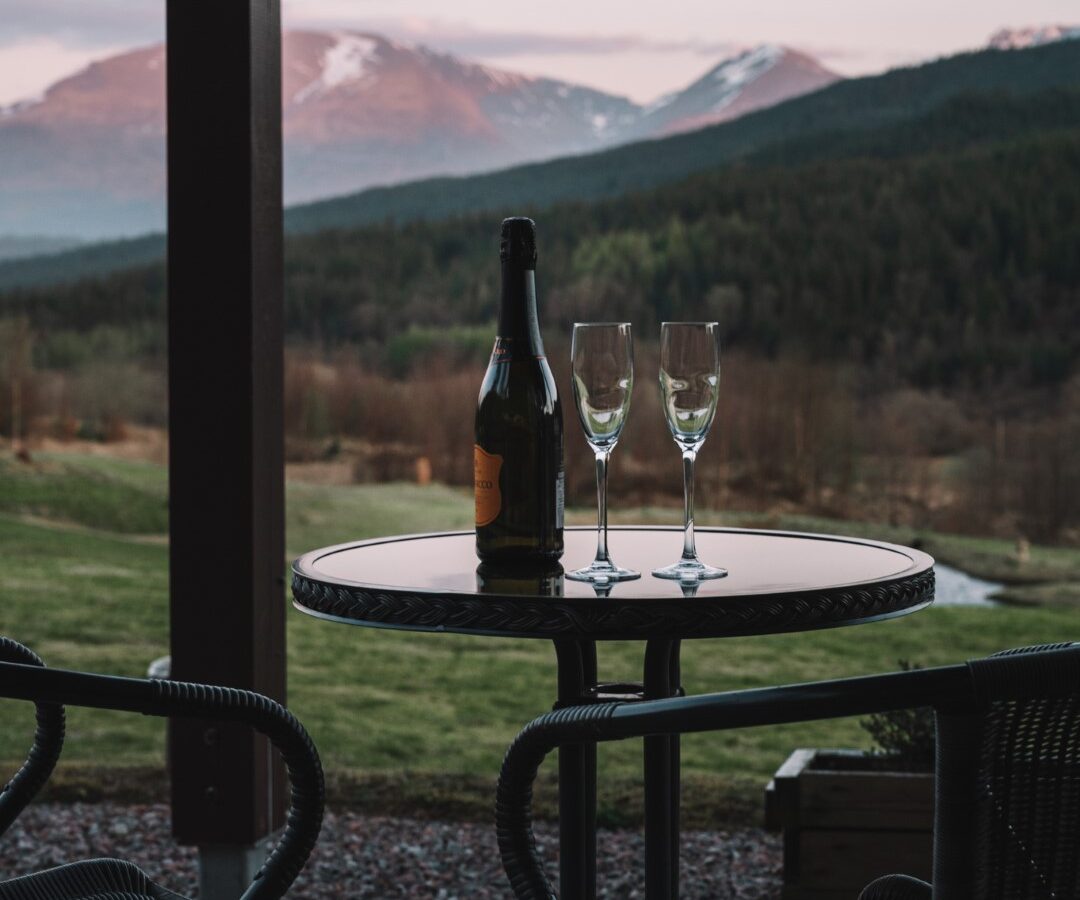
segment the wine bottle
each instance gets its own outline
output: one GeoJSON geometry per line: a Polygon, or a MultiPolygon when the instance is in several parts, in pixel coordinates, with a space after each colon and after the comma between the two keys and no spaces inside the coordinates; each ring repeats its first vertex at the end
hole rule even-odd
{"type": "Polygon", "coordinates": [[[527,218],[508,218],[502,222],[501,251],[502,284],[498,330],[491,358],[480,390],[475,420],[474,481],[476,508],[476,553],[484,562],[530,562],[559,559],[563,551],[564,472],[562,411],[555,383],[544,352],[537,319],[535,280],[536,246],[534,222],[527,218]]]}

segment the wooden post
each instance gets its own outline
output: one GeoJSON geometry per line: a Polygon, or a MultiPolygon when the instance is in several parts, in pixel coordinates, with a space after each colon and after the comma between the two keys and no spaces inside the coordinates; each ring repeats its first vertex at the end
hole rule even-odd
{"type": "MultiPolygon", "coordinates": [[[[169,368],[171,677],[253,689],[285,700],[283,412],[283,273],[282,256],[280,27],[279,0],[229,0],[211,5],[182,0],[167,0],[168,101],[168,290],[169,368]]],[[[284,779],[266,741],[247,729],[173,721],[170,738],[173,832],[181,843],[212,847],[250,847],[283,823],[284,779]]]]}

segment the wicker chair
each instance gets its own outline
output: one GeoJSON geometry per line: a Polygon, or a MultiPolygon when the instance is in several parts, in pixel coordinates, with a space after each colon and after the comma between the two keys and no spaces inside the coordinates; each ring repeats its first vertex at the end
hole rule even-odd
{"type": "MultiPolygon", "coordinates": [[[[45,668],[39,657],[22,645],[0,636],[0,696],[31,701],[37,705],[37,727],[33,746],[24,765],[0,793],[0,835],[5,831],[49,777],[60,755],[64,738],[64,705],[123,710],[156,716],[176,716],[244,723],[266,735],[282,754],[291,782],[291,805],[284,833],[241,900],[274,900],[283,896],[305,864],[321,829],[324,806],[324,781],[318,754],[303,726],[282,706],[261,695],[236,689],[170,681],[123,678],[45,668]]],[[[133,864],[119,860],[101,859],[71,863],[49,870],[0,882],[0,900],[185,900],[181,896],[153,883],[150,878],[133,864]]]]}
{"type": "Polygon", "coordinates": [[[1080,898],[1080,642],[1019,649],[953,666],[756,690],[632,703],[607,703],[563,709],[534,719],[516,738],[504,760],[497,796],[497,829],[503,864],[518,900],[549,900],[556,896],[542,870],[531,831],[531,792],[537,769],[551,749],[566,743],[618,740],[648,735],[706,731],[860,715],[900,708],[934,707],[938,730],[933,885],[898,874],[876,880],[861,894],[861,900],[1038,900],[1045,898],[1080,898]]]}

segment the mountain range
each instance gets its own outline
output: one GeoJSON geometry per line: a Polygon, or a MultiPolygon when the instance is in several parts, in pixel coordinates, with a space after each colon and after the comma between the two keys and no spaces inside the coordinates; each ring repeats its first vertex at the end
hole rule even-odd
{"type": "MultiPolygon", "coordinates": [[[[723,60],[688,87],[644,107],[623,97],[553,79],[527,76],[478,64],[422,46],[399,43],[374,34],[291,30],[283,38],[283,118],[286,203],[294,203],[439,174],[464,174],[584,152],[703,127],[825,86],[839,77],[805,54],[779,46],[757,46],[723,60]]],[[[165,47],[161,44],[126,52],[95,63],[50,87],[42,96],[0,109],[0,234],[107,236],[162,228],[164,221],[165,169],[165,47]]]]}
{"type": "MultiPolygon", "coordinates": [[[[547,218],[546,209],[569,200],[581,204],[676,183],[696,173],[716,170],[738,179],[748,166],[784,166],[841,158],[898,156],[953,149],[1038,131],[1059,131],[1080,125],[1080,41],[1058,41],[1021,50],[966,53],[879,75],[841,80],[822,89],[706,128],[593,152],[463,177],[441,177],[378,188],[286,209],[285,230],[292,235],[390,222],[398,224],[466,216],[483,219],[525,212],[547,218]]],[[[164,256],[165,235],[160,234],[89,244],[49,255],[0,261],[0,290],[64,282],[155,262],[164,256]]]]}

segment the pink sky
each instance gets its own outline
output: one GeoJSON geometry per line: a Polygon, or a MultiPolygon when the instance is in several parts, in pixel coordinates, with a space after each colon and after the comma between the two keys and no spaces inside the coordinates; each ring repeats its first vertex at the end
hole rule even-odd
{"type": "MultiPolygon", "coordinates": [[[[764,42],[780,43],[806,50],[843,75],[864,74],[980,46],[1000,27],[1080,22],[1076,0],[1031,0],[1023,4],[1001,0],[907,0],[903,3],[859,0],[808,3],[803,0],[676,0],[637,3],[632,0],[550,0],[546,3],[516,4],[496,0],[350,0],[285,0],[286,26],[370,29],[509,69],[582,83],[645,102],[688,83],[734,48],[764,42]]],[[[0,0],[0,105],[29,97],[89,62],[124,49],[161,40],[164,35],[164,3],[145,0],[0,0]]]]}

